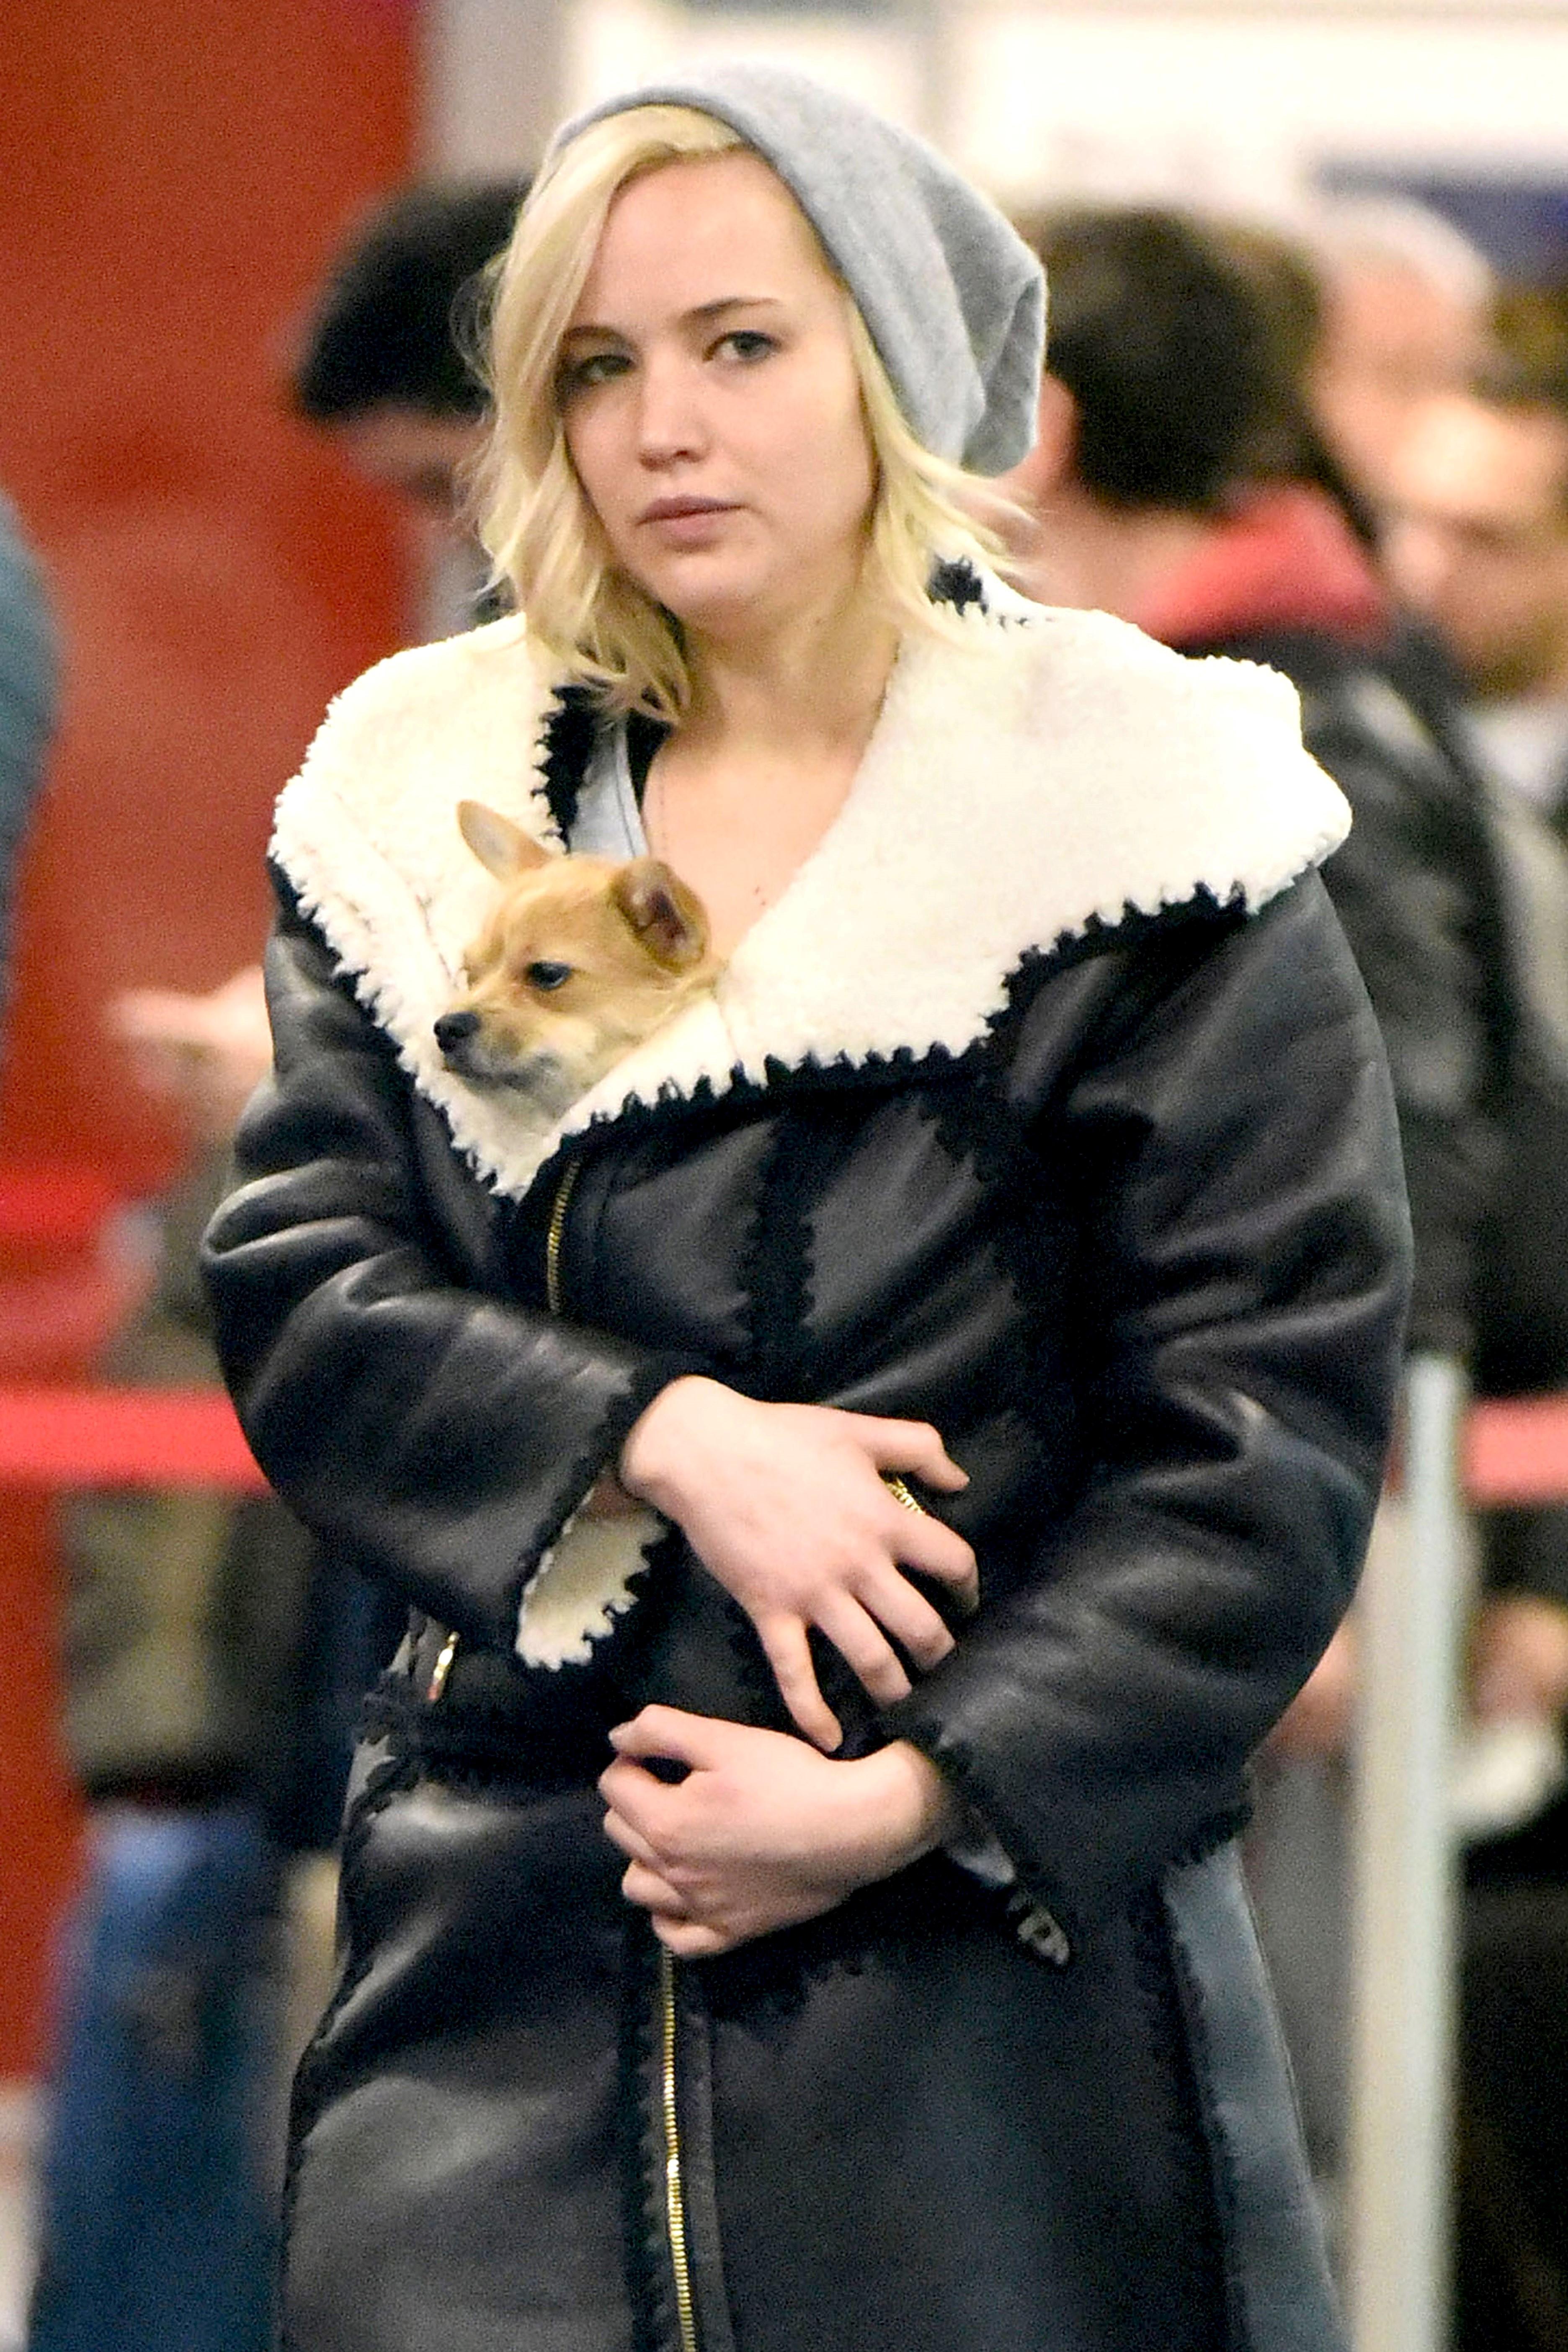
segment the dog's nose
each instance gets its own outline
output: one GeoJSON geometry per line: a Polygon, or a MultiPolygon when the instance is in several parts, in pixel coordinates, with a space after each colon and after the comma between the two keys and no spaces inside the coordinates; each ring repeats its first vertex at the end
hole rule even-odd
{"type": "Polygon", "coordinates": [[[433,1025],[435,1037],[443,1054],[449,1054],[476,1034],[481,1025],[479,1014],[471,1011],[458,1011],[446,1013],[437,1018],[433,1025]]]}

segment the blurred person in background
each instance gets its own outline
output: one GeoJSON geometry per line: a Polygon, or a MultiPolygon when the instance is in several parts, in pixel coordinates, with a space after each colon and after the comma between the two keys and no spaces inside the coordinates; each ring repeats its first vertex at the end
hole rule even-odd
{"type": "MultiPolygon", "coordinates": [[[[27,2343],[37,2352],[263,2352],[270,2338],[275,2239],[279,1984],[278,1914],[283,1853],[296,1840],[300,1792],[322,1776],[298,1739],[311,1540],[275,1500],[193,1489],[79,1496],[63,1507],[61,1538],[69,1576],[61,1646],[65,1748],[89,1810],[87,1875],[68,1938],[38,2212],[39,2263],[27,2343]]],[[[186,1172],[150,1216],[150,1287],[101,1367],[104,1377],[144,1387],[214,1387],[217,1374],[195,1255],[201,1229],[222,1186],[234,1120],[271,1059],[258,971],[248,971],[206,998],[139,991],[119,1000],[112,1021],[148,1084],[173,1106],[189,1139],[186,1172]]]]}
{"type": "Polygon", "coordinates": [[[58,679],[54,633],[38,572],[11,506],[0,497],[0,1012],[9,963],[10,919],[16,872],[26,818],[43,778],[45,759],[55,719],[58,679]]]}
{"type": "Polygon", "coordinates": [[[1312,357],[1310,389],[1312,406],[1335,457],[1359,495],[1375,512],[1390,496],[1391,475],[1416,410],[1433,395],[1464,389],[1488,355],[1493,284],[1489,265],[1468,240],[1441,215],[1412,200],[1389,196],[1325,198],[1310,218],[1304,239],[1322,288],[1322,331],[1312,357]]]}
{"type": "Polygon", "coordinates": [[[395,496],[411,528],[415,557],[433,577],[440,619],[456,628],[473,619],[483,598],[483,563],[461,515],[467,470],[486,437],[489,397],[468,355],[476,346],[484,270],[508,242],[529,182],[519,176],[496,180],[422,184],[395,193],[374,210],[342,247],[300,332],[290,368],[290,396],[300,415],[322,430],[354,470],[395,496]]]}
{"type": "Polygon", "coordinates": [[[1307,479],[1324,491],[1357,537],[1393,605],[1378,646],[1379,666],[1455,770],[1468,778],[1470,797],[1484,796],[1483,778],[1463,716],[1466,684],[1445,638],[1415,605],[1404,602],[1385,560],[1384,528],[1401,449],[1430,402],[1463,391],[1494,351],[1487,297],[1492,280],[1489,263],[1446,219],[1413,203],[1351,201],[1315,216],[1315,240],[1300,241],[1277,228],[1227,219],[1208,225],[1247,274],[1268,308],[1279,361],[1294,391],[1292,407],[1265,438],[1260,472],[1307,479]],[[1386,351],[1377,343],[1377,297],[1394,286],[1386,351]],[[1423,360],[1416,327],[1424,320],[1429,346],[1423,360]]]}
{"type": "MultiPolygon", "coordinates": [[[[1466,716],[1493,782],[1497,821],[1521,917],[1530,1018],[1505,1130],[1507,1192],[1486,1238],[1479,1377],[1492,1394],[1526,1394],[1568,1388],[1568,357],[1559,341],[1503,360],[1472,394],[1442,396],[1421,411],[1394,472],[1388,560],[1404,594],[1447,635],[1470,693],[1466,716]]],[[[1568,2342],[1568,2045],[1560,1991],[1568,1965],[1568,1801],[1563,1794],[1563,1721],[1568,1704],[1568,1507],[1540,1506],[1490,1513],[1486,1523],[1489,1580],[1500,1594],[1477,1630],[1476,1683],[1483,1704],[1538,1760],[1534,1803],[1514,1808],[1467,1856],[1463,2032],[1465,2157],[1458,2273],[1462,2345],[1483,2352],[1536,2352],[1568,2342]]]]}
{"type": "MultiPolygon", "coordinates": [[[[188,1493],[91,1496],[68,1507],[63,1529],[69,1579],[62,1645],[66,1748],[92,1812],[91,1858],[63,1987],[62,2045],[39,2207],[40,2261],[28,2352],[258,2352],[271,2336],[279,2089],[330,1982],[336,1827],[359,1700],[401,1634],[405,1612],[314,1544],[276,1502],[188,1493]]],[[[414,187],[385,199],[338,254],[294,351],[288,395],[359,473],[397,497],[421,571],[444,563],[464,574],[451,618],[465,624],[479,572],[459,513],[464,469],[486,432],[486,396],[462,343],[483,266],[507,243],[526,183],[510,181],[414,187]]],[[[150,1296],[102,1370],[138,1385],[211,1383],[215,1371],[195,1248],[221,1187],[233,1122],[271,1059],[258,971],[243,971],[208,998],[142,990],[121,1000],[115,1021],[151,1085],[176,1106],[192,1142],[187,1175],[151,1216],[155,1263],[150,1296]]]]}
{"type": "Polygon", "coordinates": [[[1568,342],[1546,362],[1500,360],[1472,390],[1430,400],[1418,411],[1392,471],[1387,555],[1392,575],[1407,601],[1441,633],[1458,663],[1467,692],[1466,718],[1479,755],[1493,777],[1568,827],[1568,342]]]}
{"type": "Polygon", "coordinates": [[[1468,1356],[1473,1329],[1474,1239],[1496,1165],[1491,1134],[1512,1026],[1500,879],[1476,777],[1458,769],[1399,693],[1385,656],[1396,615],[1389,593],[1326,482],[1331,481],[1268,302],[1219,233],[1173,212],[1106,208],[1064,212],[1033,228],[1052,282],[1053,312],[1038,442],[1008,485],[1036,520],[1019,550],[1026,585],[1047,601],[1110,609],[1184,652],[1230,654],[1280,668],[1300,690],[1308,745],[1349,796],[1357,823],[1324,871],[1389,1044],[1418,1242],[1412,1344],[1468,1356]]]}
{"type": "MultiPolygon", "coordinates": [[[[1363,544],[1331,490],[1336,467],[1316,440],[1298,372],[1310,335],[1284,338],[1254,266],[1226,236],[1168,211],[1078,210],[1036,226],[1052,289],[1052,322],[1038,443],[1009,484],[1037,519],[1021,549],[1029,590],[1052,602],[1104,606],[1186,652],[1237,655],[1283,669],[1301,691],[1304,740],[1351,800],[1355,825],[1324,873],[1384,1031],[1399,1112],[1417,1251],[1410,1342],[1469,1360],[1474,1351],[1479,1239],[1499,1177],[1499,1129],[1516,1015],[1500,873],[1479,782],[1451,756],[1401,690],[1393,646],[1394,612],[1363,544]]],[[[1250,1856],[1317,2169],[1331,2183],[1342,2167],[1345,2078],[1345,1824],[1340,1781],[1355,1685],[1353,1633],[1343,1632],[1285,1720],[1258,1783],[1259,1813],[1250,1856]]]]}

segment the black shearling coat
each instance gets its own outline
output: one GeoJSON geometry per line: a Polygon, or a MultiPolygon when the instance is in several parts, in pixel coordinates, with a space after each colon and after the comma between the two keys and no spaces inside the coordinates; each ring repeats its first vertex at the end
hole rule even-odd
{"type": "Polygon", "coordinates": [[[230,1379],[258,1456],[294,1507],[421,1612],[374,1704],[345,1826],[344,1975],[300,2077],[285,2340],[299,2352],[1328,2352],[1341,2344],[1233,1847],[1249,1753],[1307,1675],[1350,1596],[1380,1481],[1398,1360],[1409,1246],[1385,1073],[1366,1001],[1312,864],[1343,830],[1338,797],[1300,751],[1287,688],[1259,671],[1186,663],[1102,617],[1033,613],[992,585],[965,612],[963,644],[907,646],[847,808],[720,984],[542,1137],[444,1076],[425,1034],[478,898],[449,835],[452,800],[474,790],[548,831],[569,816],[592,717],[533,676],[516,623],[397,659],[346,696],[279,813],[282,916],[268,961],[279,1068],[241,1131],[238,1184],[209,1234],[208,1263],[230,1379]],[[818,1921],[704,1964],[672,1965],[622,1902],[594,1790],[610,1726],[649,1699],[784,1727],[752,1629],[673,1532],[645,1527],[619,1563],[574,1551],[570,1514],[660,1385],[690,1369],[752,1392],[933,1420],[973,1483],[938,1506],[976,1547],[983,1603],[951,1656],[885,1717],[854,1709],[853,1745],[901,1735],[949,1773],[992,1842],[984,1853],[934,1856],[818,1921]]]}

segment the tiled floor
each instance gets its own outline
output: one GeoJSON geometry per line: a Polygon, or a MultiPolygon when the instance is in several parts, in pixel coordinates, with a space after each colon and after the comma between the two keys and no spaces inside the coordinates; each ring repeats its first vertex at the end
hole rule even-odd
{"type": "Polygon", "coordinates": [[[32,2158],[37,2127],[37,2100],[29,2084],[0,2082],[0,2352],[19,2352],[30,2270],[29,2191],[32,2158]]]}

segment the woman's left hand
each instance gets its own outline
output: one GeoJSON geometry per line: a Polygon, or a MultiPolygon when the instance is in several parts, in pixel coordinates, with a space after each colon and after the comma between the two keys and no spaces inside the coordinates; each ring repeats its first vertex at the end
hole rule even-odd
{"type": "Polygon", "coordinates": [[[959,1805],[935,1767],[908,1742],[898,1742],[865,1759],[836,1761],[794,1737],[653,1705],[611,1734],[618,1756],[598,1782],[607,1807],[605,1832],[629,1860],[622,1884],[627,1898],[647,1909],[661,1942],[680,1958],[705,1958],[828,1911],[858,1887],[890,1875],[942,1843],[959,1821],[959,1805]],[[657,1778],[642,1759],[668,1759],[689,1767],[685,1779],[674,1783],[657,1778]]]}

